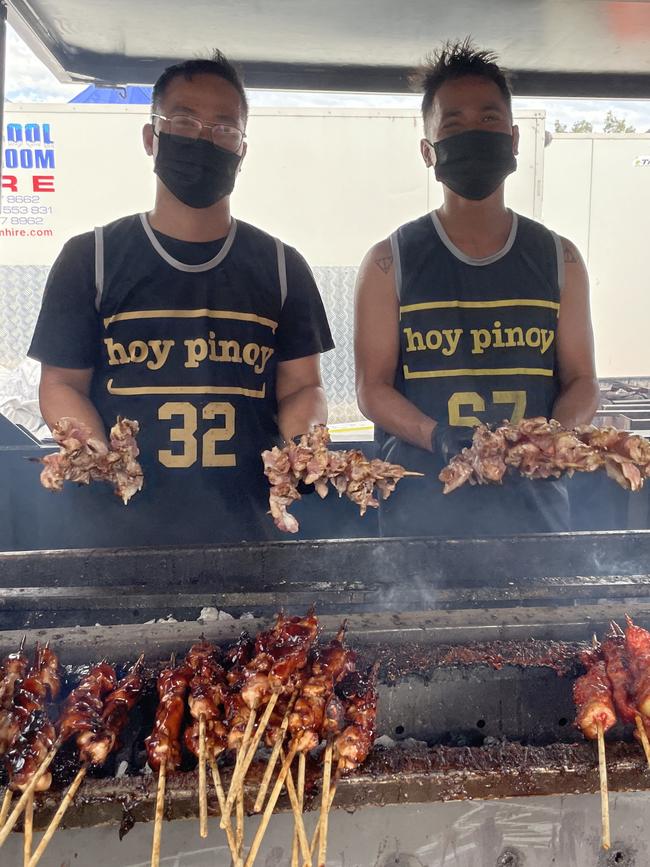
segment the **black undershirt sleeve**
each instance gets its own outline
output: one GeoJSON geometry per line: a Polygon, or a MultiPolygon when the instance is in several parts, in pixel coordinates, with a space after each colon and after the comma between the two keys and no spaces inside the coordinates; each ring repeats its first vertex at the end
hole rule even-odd
{"type": "Polygon", "coordinates": [[[285,245],[285,251],[287,275],[287,296],[283,307],[277,334],[278,361],[289,361],[329,351],[334,345],[322,300],[311,270],[302,256],[293,248],[285,245]]]}
{"type": "Polygon", "coordinates": [[[51,366],[75,369],[87,369],[96,366],[100,339],[99,318],[95,308],[94,233],[86,233],[68,240],[51,269],[47,280],[39,315],[28,353],[29,357],[51,366]]]}

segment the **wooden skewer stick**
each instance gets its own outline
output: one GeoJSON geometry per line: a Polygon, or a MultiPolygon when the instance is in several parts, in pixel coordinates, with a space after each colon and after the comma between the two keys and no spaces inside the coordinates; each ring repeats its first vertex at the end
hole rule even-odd
{"type": "Polygon", "coordinates": [[[206,731],[205,716],[202,714],[199,719],[199,824],[199,830],[201,838],[205,838],[208,836],[207,817],[207,792],[206,769],[206,731]]]}
{"type": "Polygon", "coordinates": [[[602,722],[597,722],[598,745],[599,767],[601,804],[602,834],[602,849],[609,850],[611,844],[610,837],[610,832],[609,809],[606,758],[605,751],[604,733],[602,722]]]}
{"type": "MultiPolygon", "coordinates": [[[[329,806],[330,810],[336,795],[336,791],[341,772],[337,769],[334,780],[330,787],[329,806]]],[[[320,821],[316,826],[310,846],[310,853],[313,858],[319,838],[320,826],[320,821]]]]}
{"type": "Polygon", "coordinates": [[[163,816],[164,812],[166,780],[166,759],[160,765],[159,772],[155,813],[155,818],[151,862],[151,867],[159,867],[163,816]]]}
{"type": "Polygon", "coordinates": [[[34,792],[39,781],[44,774],[54,758],[59,748],[60,744],[56,741],[52,748],[24,790],[4,825],[0,831],[0,847],[4,844],[16,823],[19,817],[25,808],[31,794],[34,792]]]}
{"type": "Polygon", "coordinates": [[[319,823],[319,846],[317,863],[319,867],[324,867],[326,860],[329,809],[329,807],[333,746],[332,739],[328,738],[327,744],[325,750],[321,807],[319,823]]]}
{"type": "Polygon", "coordinates": [[[235,834],[237,854],[237,865],[241,865],[242,861],[244,834],[244,799],[243,786],[238,789],[235,805],[236,807],[236,829],[235,834]]]}
{"type": "MultiPolygon", "coordinates": [[[[302,856],[303,856],[305,867],[311,867],[312,860],[303,820],[302,810],[299,803],[292,775],[289,770],[285,782],[291,805],[294,816],[294,823],[302,856]]],[[[285,753],[281,752],[283,760],[285,753]]]]}
{"type": "Polygon", "coordinates": [[[33,823],[34,801],[33,792],[27,803],[24,818],[24,837],[23,860],[24,867],[28,867],[30,861],[33,836],[33,823]]]}
{"type": "Polygon", "coordinates": [[[403,476],[404,477],[424,477],[425,475],[424,473],[412,471],[404,471],[403,476]]]}
{"type": "Polygon", "coordinates": [[[295,694],[286,711],[278,731],[278,735],[270,756],[267,765],[256,799],[253,809],[254,814],[262,811],[265,799],[280,752],[288,726],[289,716],[293,708],[295,698],[295,694]]]}
{"type": "Polygon", "coordinates": [[[3,826],[9,812],[10,807],[13,795],[12,790],[7,786],[0,810],[0,829],[3,826]]]}
{"type": "MultiPolygon", "coordinates": [[[[299,757],[297,785],[297,793],[298,805],[302,815],[304,808],[304,792],[305,784],[306,756],[304,752],[300,752],[299,757]]],[[[297,826],[295,826],[293,837],[291,863],[291,867],[298,867],[298,859],[299,843],[297,826]]]]}
{"type": "Polygon", "coordinates": [[[244,757],[239,765],[239,769],[235,768],[231,782],[228,798],[226,802],[226,814],[229,815],[232,809],[232,805],[239,791],[243,786],[245,777],[256,753],[263,735],[279,697],[280,692],[274,692],[271,697],[261,718],[254,736],[250,740],[248,748],[244,757]]]}
{"type": "Polygon", "coordinates": [[[650,743],[648,739],[644,724],[640,714],[636,714],[635,719],[636,726],[649,768],[650,766],[650,743]]]}
{"type": "Polygon", "coordinates": [[[29,861],[28,867],[34,867],[39,861],[44,853],[46,848],[59,826],[63,818],[66,811],[72,802],[77,791],[84,779],[87,771],[87,766],[83,765],[80,769],[69,787],[37,848],[34,852],[29,861]]]}
{"type": "MultiPolygon", "coordinates": [[[[210,766],[214,785],[221,813],[225,810],[226,796],[223,787],[217,763],[214,758],[209,758],[210,766]]],[[[235,867],[239,867],[238,862],[236,842],[231,822],[229,817],[224,829],[235,867]]]]}
{"type": "Polygon", "coordinates": [[[230,815],[234,803],[237,796],[241,768],[245,760],[256,719],[256,709],[251,709],[248,718],[242,741],[237,751],[237,756],[231,779],[226,802],[226,809],[225,813],[221,818],[220,828],[225,828],[225,818],[230,815]]]}
{"type": "Polygon", "coordinates": [[[291,764],[295,757],[297,750],[292,748],[284,761],[268,800],[256,834],[253,841],[246,861],[244,867],[251,867],[257,855],[272,814],[286,779],[291,764]]]}

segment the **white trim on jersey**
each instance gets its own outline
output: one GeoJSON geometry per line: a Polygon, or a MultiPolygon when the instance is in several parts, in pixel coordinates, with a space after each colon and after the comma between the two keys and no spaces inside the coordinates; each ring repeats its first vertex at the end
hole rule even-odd
{"type": "Polygon", "coordinates": [[[278,238],[274,238],[276,246],[277,254],[278,274],[280,287],[281,301],[281,310],[284,306],[288,291],[287,278],[286,261],[284,245],[278,238]]]}
{"type": "Polygon", "coordinates": [[[182,262],[176,259],[167,252],[157,238],[149,223],[146,213],[141,213],[139,216],[145,232],[153,248],[161,257],[165,261],[170,265],[177,270],[189,273],[198,273],[207,271],[212,269],[222,262],[229,252],[235,238],[237,227],[237,222],[233,217],[231,220],[231,226],[228,234],[219,252],[210,260],[206,262],[194,265],[190,265],[182,262]]]}
{"type": "Polygon", "coordinates": [[[99,313],[104,287],[104,254],[103,231],[103,227],[95,227],[95,286],[96,290],[95,303],[95,308],[99,313]]]}

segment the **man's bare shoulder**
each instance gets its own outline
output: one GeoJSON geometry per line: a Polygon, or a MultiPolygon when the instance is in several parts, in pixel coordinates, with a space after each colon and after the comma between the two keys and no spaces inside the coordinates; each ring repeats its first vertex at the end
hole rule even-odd
{"type": "Polygon", "coordinates": [[[560,241],[563,253],[563,259],[565,264],[583,264],[583,259],[576,245],[567,238],[560,236],[560,241]]]}
{"type": "Polygon", "coordinates": [[[377,269],[386,276],[393,272],[393,255],[391,245],[389,239],[384,239],[371,247],[364,260],[364,265],[367,271],[373,271],[377,269]]]}

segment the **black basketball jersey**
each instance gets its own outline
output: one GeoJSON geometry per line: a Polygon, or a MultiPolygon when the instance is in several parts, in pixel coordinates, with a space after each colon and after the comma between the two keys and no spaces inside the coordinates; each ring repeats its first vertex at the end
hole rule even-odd
{"type": "Polygon", "coordinates": [[[145,464],[157,474],[170,470],[182,476],[218,470],[245,476],[258,468],[260,452],[277,436],[275,383],[277,365],[276,336],[286,289],[280,242],[251,226],[233,220],[230,232],[217,255],[207,262],[191,265],[174,258],[157,239],[143,214],[96,230],[98,308],[101,350],[93,378],[92,399],[107,424],[120,412],[141,422],[140,444],[145,464]]]}
{"type": "Polygon", "coordinates": [[[88,363],[81,352],[66,360],[64,339],[50,336],[63,320],[56,308],[58,293],[63,298],[72,276],[62,276],[58,264],[53,268],[30,353],[46,363],[63,366],[93,367],[91,398],[108,429],[119,414],[140,422],[138,441],[144,473],[144,489],[128,505],[129,521],[148,526],[146,537],[152,539],[152,526],[156,527],[155,541],[198,541],[270,537],[274,527],[268,515],[268,484],[263,474],[261,452],[278,440],[276,386],[277,362],[325,351],[333,346],[320,298],[306,264],[292,248],[249,224],[233,220],[226,240],[202,245],[176,241],[153,231],[143,213],[118,220],[94,232],[94,335],[88,342],[88,363]],[[295,281],[303,284],[288,286],[287,263],[295,281]],[[216,251],[206,259],[206,247],[216,251]]]}
{"type": "MultiPolygon", "coordinates": [[[[541,224],[513,213],[511,231],[502,251],[478,260],[465,255],[449,239],[435,211],[399,228],[391,237],[396,284],[400,307],[400,358],[394,387],[426,414],[440,423],[471,428],[482,422],[498,423],[505,419],[515,422],[524,417],[550,416],[559,392],[556,351],[556,338],[563,270],[563,259],[559,238],[541,224]]],[[[457,492],[439,501],[449,520],[444,532],[452,532],[483,503],[483,512],[491,499],[497,509],[508,501],[514,485],[509,490],[457,492]]],[[[436,477],[442,465],[429,453],[379,432],[378,437],[385,458],[427,473],[427,491],[439,488],[436,477]]],[[[402,497],[416,490],[416,484],[402,485],[402,490],[384,509],[385,515],[397,512],[402,497]]],[[[424,506],[424,515],[434,533],[438,517],[424,506]]],[[[534,500],[539,493],[531,489],[534,500]]]]}

